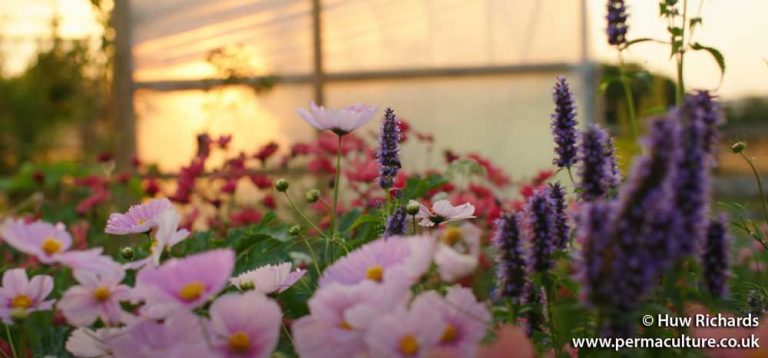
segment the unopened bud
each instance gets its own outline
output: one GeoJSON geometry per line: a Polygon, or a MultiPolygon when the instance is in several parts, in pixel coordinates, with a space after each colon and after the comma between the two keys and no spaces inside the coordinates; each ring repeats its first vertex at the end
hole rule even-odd
{"type": "Polygon", "coordinates": [[[297,236],[299,235],[301,231],[301,227],[298,225],[294,225],[289,228],[288,233],[293,236],[297,236]]]}
{"type": "Polygon", "coordinates": [[[319,200],[320,194],[319,190],[315,189],[309,189],[305,195],[307,202],[311,203],[315,203],[319,200]]]}
{"type": "Polygon", "coordinates": [[[742,141],[738,141],[731,146],[731,149],[733,153],[741,153],[745,148],[746,150],[746,143],[742,141]]]}
{"type": "Polygon", "coordinates": [[[275,182],[275,187],[277,191],[282,192],[286,192],[289,187],[289,183],[286,179],[282,178],[275,182]]]}
{"type": "Polygon", "coordinates": [[[420,207],[419,203],[414,200],[409,200],[409,201],[406,206],[406,213],[409,215],[416,215],[419,211],[420,207]]]}
{"type": "Polygon", "coordinates": [[[134,259],[133,258],[135,253],[133,248],[131,247],[123,247],[120,252],[122,257],[128,260],[134,259]]]}
{"type": "Polygon", "coordinates": [[[26,319],[29,315],[29,313],[27,309],[19,307],[12,309],[10,313],[10,318],[15,322],[20,322],[26,319]]]}

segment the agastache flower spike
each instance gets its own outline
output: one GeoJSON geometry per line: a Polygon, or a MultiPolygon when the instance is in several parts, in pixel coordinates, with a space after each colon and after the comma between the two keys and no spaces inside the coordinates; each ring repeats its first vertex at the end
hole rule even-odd
{"type": "Polygon", "coordinates": [[[393,211],[392,215],[388,218],[386,228],[383,236],[387,237],[399,235],[404,235],[406,230],[407,222],[407,216],[408,216],[404,207],[400,206],[393,211]]]}
{"type": "Polygon", "coordinates": [[[619,182],[618,171],[613,153],[613,147],[610,138],[606,132],[597,125],[591,125],[582,133],[580,147],[580,160],[581,164],[579,168],[580,183],[579,184],[581,190],[580,195],[581,199],[587,201],[593,201],[606,196],[609,192],[617,187],[619,182]]]}
{"type": "Polygon", "coordinates": [[[524,292],[526,276],[526,261],[523,250],[522,237],[518,223],[520,215],[516,214],[505,214],[496,220],[496,226],[493,241],[497,251],[496,261],[497,279],[497,287],[495,293],[498,299],[509,298],[516,301],[522,298],[524,292]]]}
{"type": "Polygon", "coordinates": [[[725,220],[721,218],[718,220],[712,220],[709,225],[707,232],[707,237],[702,258],[703,276],[706,286],[711,295],[715,297],[723,297],[727,291],[728,265],[728,238],[725,220]]]}
{"type": "Polygon", "coordinates": [[[694,254],[705,238],[708,222],[707,218],[709,209],[710,184],[709,175],[710,160],[706,142],[707,130],[707,124],[701,119],[703,110],[694,96],[686,96],[681,107],[673,112],[677,119],[683,123],[683,129],[680,134],[680,144],[682,152],[678,164],[675,186],[677,207],[682,219],[678,227],[680,232],[677,234],[682,256],[694,254]]]}
{"type": "Polygon", "coordinates": [[[552,257],[556,244],[555,213],[554,206],[549,196],[549,190],[542,189],[535,192],[529,200],[526,209],[528,236],[531,241],[532,248],[530,261],[532,270],[538,272],[544,272],[548,270],[553,266],[552,257]]]}
{"type": "Polygon", "coordinates": [[[580,261],[578,276],[582,284],[581,301],[591,306],[611,306],[613,301],[613,282],[611,278],[613,274],[613,262],[615,246],[612,242],[609,227],[604,223],[612,221],[612,206],[610,202],[599,201],[587,204],[582,209],[580,218],[577,239],[581,244],[580,261]]]}
{"type": "Polygon", "coordinates": [[[384,189],[388,189],[392,188],[396,176],[401,167],[401,163],[399,157],[399,147],[400,135],[399,122],[391,108],[387,108],[381,128],[379,142],[379,149],[376,156],[379,162],[379,185],[384,189]]]}
{"type": "Polygon", "coordinates": [[[552,121],[552,131],[556,145],[555,151],[557,156],[554,160],[554,164],[561,168],[569,168],[576,162],[577,158],[576,138],[577,136],[576,124],[577,126],[574,98],[570,90],[566,79],[562,76],[558,76],[553,92],[553,100],[555,103],[555,112],[551,115],[552,121]]]}
{"type": "Polygon", "coordinates": [[[565,248],[569,241],[569,237],[570,229],[568,223],[567,205],[565,199],[565,193],[563,187],[558,183],[550,184],[550,198],[552,202],[555,216],[555,221],[554,226],[555,232],[554,236],[556,244],[558,248],[565,248]]]}
{"type": "Polygon", "coordinates": [[[609,44],[615,46],[626,44],[626,36],[628,28],[627,21],[627,14],[625,2],[624,0],[608,0],[607,5],[607,14],[606,18],[607,22],[607,27],[606,31],[609,44]]]}

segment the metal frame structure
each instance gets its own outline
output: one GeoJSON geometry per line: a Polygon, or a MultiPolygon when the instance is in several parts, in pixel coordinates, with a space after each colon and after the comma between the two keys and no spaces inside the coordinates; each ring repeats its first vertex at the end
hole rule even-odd
{"type": "MultiPolygon", "coordinates": [[[[548,73],[577,72],[581,78],[583,100],[582,117],[590,121],[595,118],[596,98],[594,92],[597,67],[589,58],[588,21],[587,0],[580,0],[581,16],[580,36],[582,44],[579,63],[548,63],[509,65],[423,68],[419,68],[373,71],[360,71],[329,73],[324,71],[322,37],[322,0],[305,0],[311,2],[312,60],[312,73],[305,75],[292,75],[280,76],[278,85],[312,85],[314,101],[321,105],[325,103],[325,90],[327,83],[338,82],[392,80],[412,80],[436,78],[452,78],[474,76],[488,76],[530,73],[548,73]]],[[[135,148],[135,130],[133,102],[133,93],[139,89],[166,91],[205,89],[222,84],[223,80],[215,79],[153,81],[132,82],[129,17],[130,13],[126,1],[116,1],[115,22],[117,33],[117,59],[124,59],[115,66],[115,92],[119,116],[116,128],[124,139],[118,144],[122,149],[116,152],[126,152],[124,148],[135,148]]],[[[241,83],[254,84],[261,82],[264,77],[241,78],[241,83]]]]}

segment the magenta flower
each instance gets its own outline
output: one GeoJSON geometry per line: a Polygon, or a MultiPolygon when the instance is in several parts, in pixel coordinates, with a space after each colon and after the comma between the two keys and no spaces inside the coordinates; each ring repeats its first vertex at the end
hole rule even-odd
{"type": "Polygon", "coordinates": [[[210,308],[211,325],[209,333],[214,349],[220,352],[222,357],[259,357],[263,358],[269,357],[279,341],[282,313],[277,303],[258,292],[251,292],[244,294],[227,294],[217,299],[210,308]]]}
{"type": "Polygon", "coordinates": [[[438,234],[438,242],[434,260],[438,268],[439,275],[444,282],[452,282],[465,277],[474,272],[478,264],[481,251],[481,247],[480,243],[482,232],[479,227],[467,222],[458,227],[454,226],[447,227],[438,234]]]}
{"type": "Polygon", "coordinates": [[[26,223],[22,220],[6,220],[0,229],[0,234],[10,246],[23,253],[34,256],[41,262],[45,264],[51,264],[57,262],[56,257],[70,248],[72,244],[72,238],[62,224],[55,225],[42,221],[37,221],[30,223],[26,223]]]}
{"type": "Polygon", "coordinates": [[[438,312],[442,319],[443,323],[442,333],[437,348],[443,353],[453,352],[457,357],[471,357],[476,356],[477,345],[486,334],[486,330],[491,320],[490,312],[486,306],[478,302],[470,289],[457,286],[452,286],[444,298],[434,291],[428,291],[416,297],[411,305],[411,310],[429,312],[430,310],[438,312]]]}
{"type": "Polygon", "coordinates": [[[7,324],[12,324],[11,313],[15,311],[21,311],[24,313],[47,310],[51,309],[55,300],[44,300],[53,291],[53,280],[51,276],[45,275],[36,275],[30,281],[24,269],[9,269],[3,274],[2,281],[2,287],[0,287],[0,320],[7,324]]]}
{"type": "Polygon", "coordinates": [[[347,134],[369,122],[373,117],[377,111],[377,107],[361,104],[357,104],[337,109],[327,109],[322,106],[317,106],[314,102],[310,102],[308,111],[302,108],[297,109],[299,114],[307,123],[320,130],[330,130],[340,136],[347,134]]]}
{"type": "Polygon", "coordinates": [[[353,285],[366,280],[377,282],[386,282],[392,279],[390,275],[404,279],[403,284],[410,285],[414,283],[424,274],[431,264],[434,250],[434,239],[425,236],[407,237],[394,236],[387,238],[379,239],[363,246],[348,254],[326,269],[319,281],[319,286],[324,287],[331,283],[336,282],[346,285],[353,285]]]}
{"type": "Polygon", "coordinates": [[[157,225],[156,219],[159,214],[166,209],[174,207],[168,199],[155,199],[143,204],[131,206],[126,213],[113,213],[109,216],[105,230],[106,233],[120,235],[136,233],[142,233],[147,232],[157,225]]]}
{"type": "Polygon", "coordinates": [[[151,317],[162,317],[179,308],[193,309],[200,306],[224,288],[234,267],[234,252],[229,249],[218,249],[178,259],[172,259],[157,268],[147,266],[139,272],[136,279],[136,293],[138,297],[143,299],[145,303],[141,314],[151,317]]]}
{"type": "Polygon", "coordinates": [[[99,319],[107,325],[113,325],[125,322],[126,313],[121,309],[120,302],[129,300],[131,296],[130,287],[120,284],[125,275],[124,271],[116,264],[119,269],[106,271],[100,274],[89,271],[74,272],[75,279],[81,284],[69,288],[63,295],[57,306],[61,311],[69,324],[76,327],[89,326],[99,319]]]}
{"type": "Polygon", "coordinates": [[[373,320],[396,307],[404,305],[410,297],[409,287],[402,285],[397,281],[381,284],[366,280],[356,285],[349,286],[336,283],[332,283],[318,290],[308,303],[311,314],[295,321],[292,326],[296,351],[299,356],[307,358],[346,357],[354,357],[365,353],[367,349],[364,340],[365,333],[373,320]]]}
{"type": "Polygon", "coordinates": [[[268,294],[276,292],[280,293],[285,291],[299,280],[307,271],[299,268],[291,273],[291,263],[281,263],[277,265],[268,265],[260,267],[254,270],[244,272],[236,277],[230,279],[230,283],[235,286],[240,290],[253,289],[264,294],[268,294]]]}
{"type": "Polygon", "coordinates": [[[432,205],[432,208],[428,208],[421,203],[419,211],[416,215],[416,219],[420,219],[419,225],[425,227],[430,227],[441,224],[451,222],[474,218],[475,207],[468,202],[458,206],[454,206],[447,200],[439,200],[432,205]]]}
{"type": "Polygon", "coordinates": [[[203,332],[203,326],[207,324],[204,320],[185,310],[180,310],[160,321],[150,319],[144,320],[130,326],[124,331],[111,335],[105,340],[108,350],[112,352],[115,358],[161,357],[166,358],[186,358],[190,357],[201,358],[218,357],[210,350],[203,332]]]}
{"type": "Polygon", "coordinates": [[[366,341],[372,357],[402,357],[406,358],[421,357],[426,357],[437,348],[440,343],[446,326],[441,316],[435,312],[435,307],[420,304],[412,305],[410,310],[400,309],[377,318],[371,325],[365,337],[366,341]]]}

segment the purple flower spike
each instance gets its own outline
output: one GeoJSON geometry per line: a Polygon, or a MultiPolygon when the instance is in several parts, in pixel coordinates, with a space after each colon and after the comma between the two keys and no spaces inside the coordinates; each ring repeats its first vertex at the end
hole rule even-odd
{"type": "Polygon", "coordinates": [[[400,206],[394,210],[392,214],[387,221],[386,229],[383,235],[385,237],[395,236],[400,235],[404,235],[406,230],[407,220],[407,214],[404,207],[400,206]]]}
{"type": "Polygon", "coordinates": [[[723,217],[718,220],[712,220],[709,225],[707,232],[707,237],[702,258],[703,276],[706,286],[712,296],[721,298],[725,296],[727,289],[728,267],[728,236],[726,226],[726,221],[723,217]]]}
{"type": "Polygon", "coordinates": [[[379,142],[379,149],[377,156],[380,165],[379,172],[379,185],[384,189],[388,189],[392,188],[396,176],[401,167],[401,163],[399,157],[399,147],[400,135],[399,122],[391,108],[387,108],[381,128],[379,142]]]}
{"type": "Polygon", "coordinates": [[[570,228],[568,222],[567,205],[565,199],[565,192],[563,188],[559,183],[550,184],[550,198],[552,202],[555,215],[555,241],[558,248],[565,248],[569,242],[570,228]]]}
{"type": "Polygon", "coordinates": [[[615,46],[626,44],[626,36],[628,28],[627,21],[628,16],[624,0],[609,0],[607,3],[607,14],[606,18],[607,22],[607,27],[606,31],[609,44],[615,46]]]}
{"type": "Polygon", "coordinates": [[[613,152],[612,140],[605,131],[597,125],[591,125],[582,133],[580,149],[580,160],[581,164],[579,169],[581,195],[580,196],[583,201],[593,201],[604,197],[618,186],[620,177],[613,152]]]}
{"type": "Polygon", "coordinates": [[[552,254],[554,251],[557,243],[555,221],[555,208],[549,196],[549,190],[543,189],[534,193],[529,200],[526,209],[528,236],[531,241],[532,249],[530,262],[532,270],[538,272],[544,272],[549,270],[553,265],[552,254]]]}
{"type": "Polygon", "coordinates": [[[497,251],[496,261],[497,279],[497,286],[495,294],[497,298],[507,298],[517,301],[523,297],[526,275],[526,261],[522,246],[522,237],[519,226],[519,215],[515,214],[505,214],[496,220],[493,241],[497,251]]]}
{"type": "Polygon", "coordinates": [[[567,80],[562,76],[558,76],[553,92],[553,100],[555,103],[555,112],[551,115],[552,121],[552,131],[556,145],[555,151],[557,156],[554,160],[554,164],[561,168],[565,167],[570,168],[577,160],[576,153],[577,155],[576,141],[577,133],[576,126],[577,126],[574,96],[571,92],[567,80]]]}
{"type": "Polygon", "coordinates": [[[577,239],[582,246],[578,276],[582,284],[582,302],[591,306],[600,306],[613,305],[614,296],[612,283],[614,250],[617,248],[613,244],[609,225],[604,224],[612,221],[613,204],[599,201],[585,205],[582,209],[577,239]]]}

